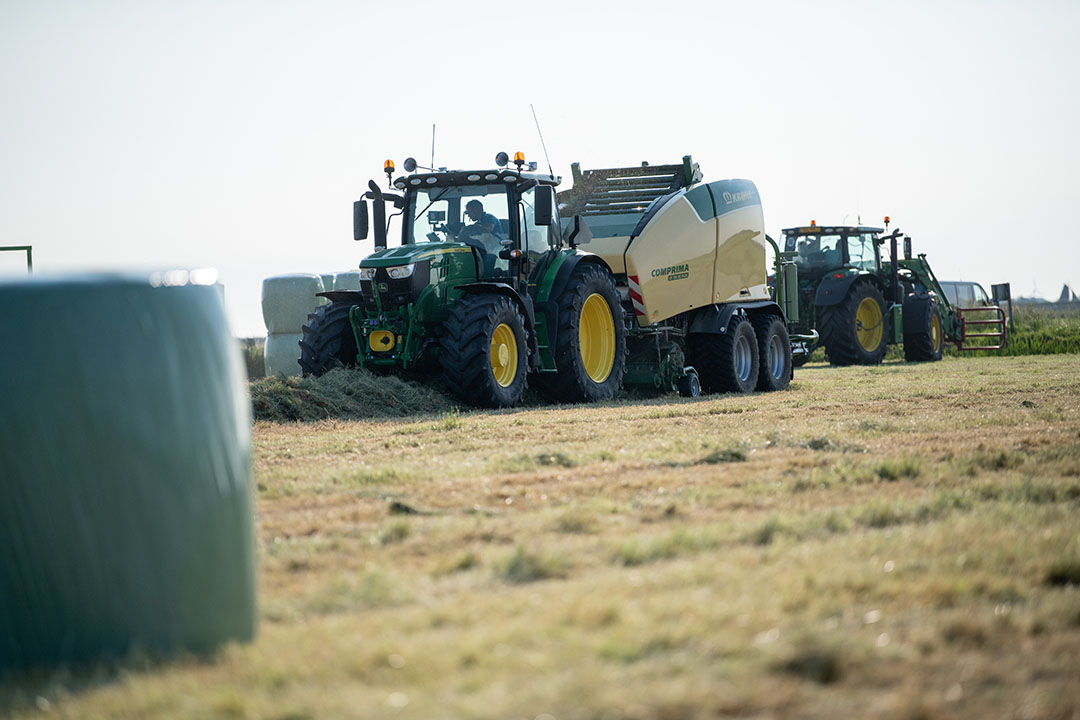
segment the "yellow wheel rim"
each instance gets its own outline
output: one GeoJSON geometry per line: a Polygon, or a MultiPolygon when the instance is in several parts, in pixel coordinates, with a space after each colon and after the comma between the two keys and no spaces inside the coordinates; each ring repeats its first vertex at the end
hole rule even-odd
{"type": "Polygon", "coordinates": [[[856,312],[856,333],[859,344],[865,351],[870,352],[877,350],[881,343],[883,336],[882,312],[878,303],[872,298],[867,297],[861,301],[856,312]]]}
{"type": "Polygon", "coordinates": [[[587,298],[582,308],[579,329],[579,344],[583,366],[590,379],[597,383],[602,383],[609,377],[614,365],[616,341],[614,322],[606,300],[602,295],[594,293],[587,298]]]}
{"type": "Polygon", "coordinates": [[[940,317],[936,315],[933,315],[931,321],[931,325],[930,329],[931,335],[931,342],[932,348],[935,353],[941,349],[943,336],[940,317]]]}
{"type": "Polygon", "coordinates": [[[497,326],[492,335],[491,342],[490,359],[493,376],[498,384],[503,387],[508,387],[512,384],[517,373],[518,361],[518,353],[516,339],[512,330],[507,324],[503,323],[497,326]]]}

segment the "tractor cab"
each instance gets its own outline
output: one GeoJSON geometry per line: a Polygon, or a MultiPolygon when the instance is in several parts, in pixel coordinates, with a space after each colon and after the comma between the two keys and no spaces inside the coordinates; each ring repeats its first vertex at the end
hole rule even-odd
{"type": "Polygon", "coordinates": [[[783,229],[786,251],[797,253],[793,258],[798,268],[799,278],[815,282],[834,270],[851,270],[874,273],[881,271],[881,261],[878,237],[883,230],[879,228],[859,226],[845,226],[821,227],[812,221],[810,226],[783,229]]]}

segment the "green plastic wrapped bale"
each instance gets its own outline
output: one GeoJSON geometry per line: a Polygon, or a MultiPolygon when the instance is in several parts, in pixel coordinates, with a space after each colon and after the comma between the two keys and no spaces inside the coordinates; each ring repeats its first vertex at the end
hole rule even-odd
{"type": "Polygon", "coordinates": [[[300,334],[309,314],[318,306],[326,302],[325,298],[318,297],[317,293],[324,291],[321,275],[305,274],[292,274],[264,278],[262,288],[262,307],[264,322],[269,334],[300,334]]]}
{"type": "Polygon", "coordinates": [[[251,640],[255,631],[255,566],[250,471],[250,411],[240,352],[228,329],[219,292],[212,286],[181,284],[173,274],[170,282],[110,276],[0,282],[0,332],[6,352],[0,353],[0,671],[120,656],[136,648],[159,656],[182,650],[205,653],[227,640],[251,640]]]}
{"type": "Polygon", "coordinates": [[[337,273],[335,277],[335,290],[358,291],[360,290],[359,270],[354,270],[337,273]]]}
{"type": "Polygon", "coordinates": [[[303,336],[301,333],[272,333],[267,335],[264,347],[264,368],[266,376],[273,376],[280,375],[289,377],[302,375],[299,360],[301,352],[299,343],[303,336]]]}

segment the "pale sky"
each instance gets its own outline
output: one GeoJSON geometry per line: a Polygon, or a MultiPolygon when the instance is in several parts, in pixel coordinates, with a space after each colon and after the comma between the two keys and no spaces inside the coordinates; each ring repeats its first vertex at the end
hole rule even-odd
{"type": "MultiPolygon", "coordinates": [[[[1016,2],[406,2],[65,2],[0,0],[0,245],[33,245],[36,272],[217,267],[235,332],[246,337],[263,334],[259,289],[264,276],[292,272],[330,272],[354,268],[372,245],[352,241],[351,204],[388,159],[430,161],[432,124],[436,124],[435,162],[448,167],[490,167],[497,151],[521,151],[547,168],[528,104],[534,103],[556,174],[569,178],[571,161],[590,167],[672,163],[691,153],[708,180],[748,177],[760,188],[769,234],[816,219],[819,224],[878,224],[887,213],[943,278],[1012,283],[1013,294],[1056,297],[1063,283],[1080,284],[1080,237],[1073,214],[1080,206],[1080,1],[1016,2]]],[[[18,272],[23,258],[0,252],[0,273],[18,272]]]]}

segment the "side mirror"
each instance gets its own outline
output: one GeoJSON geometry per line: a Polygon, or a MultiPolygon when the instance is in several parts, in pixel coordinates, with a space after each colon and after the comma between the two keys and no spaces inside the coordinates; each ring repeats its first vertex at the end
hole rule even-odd
{"type": "Polygon", "coordinates": [[[575,248],[579,245],[588,243],[593,237],[591,232],[584,218],[577,214],[573,219],[571,225],[571,231],[568,238],[568,243],[571,248],[575,248]]]}
{"type": "Polygon", "coordinates": [[[354,240],[359,241],[367,238],[369,225],[368,210],[366,201],[362,200],[354,201],[353,213],[354,235],[354,240]]]}
{"type": "Polygon", "coordinates": [[[908,259],[908,260],[912,258],[912,250],[911,239],[909,236],[905,236],[903,243],[904,259],[908,259]]]}
{"type": "Polygon", "coordinates": [[[534,222],[536,226],[547,226],[551,225],[554,219],[554,208],[555,194],[553,186],[540,184],[535,189],[534,222]]]}

